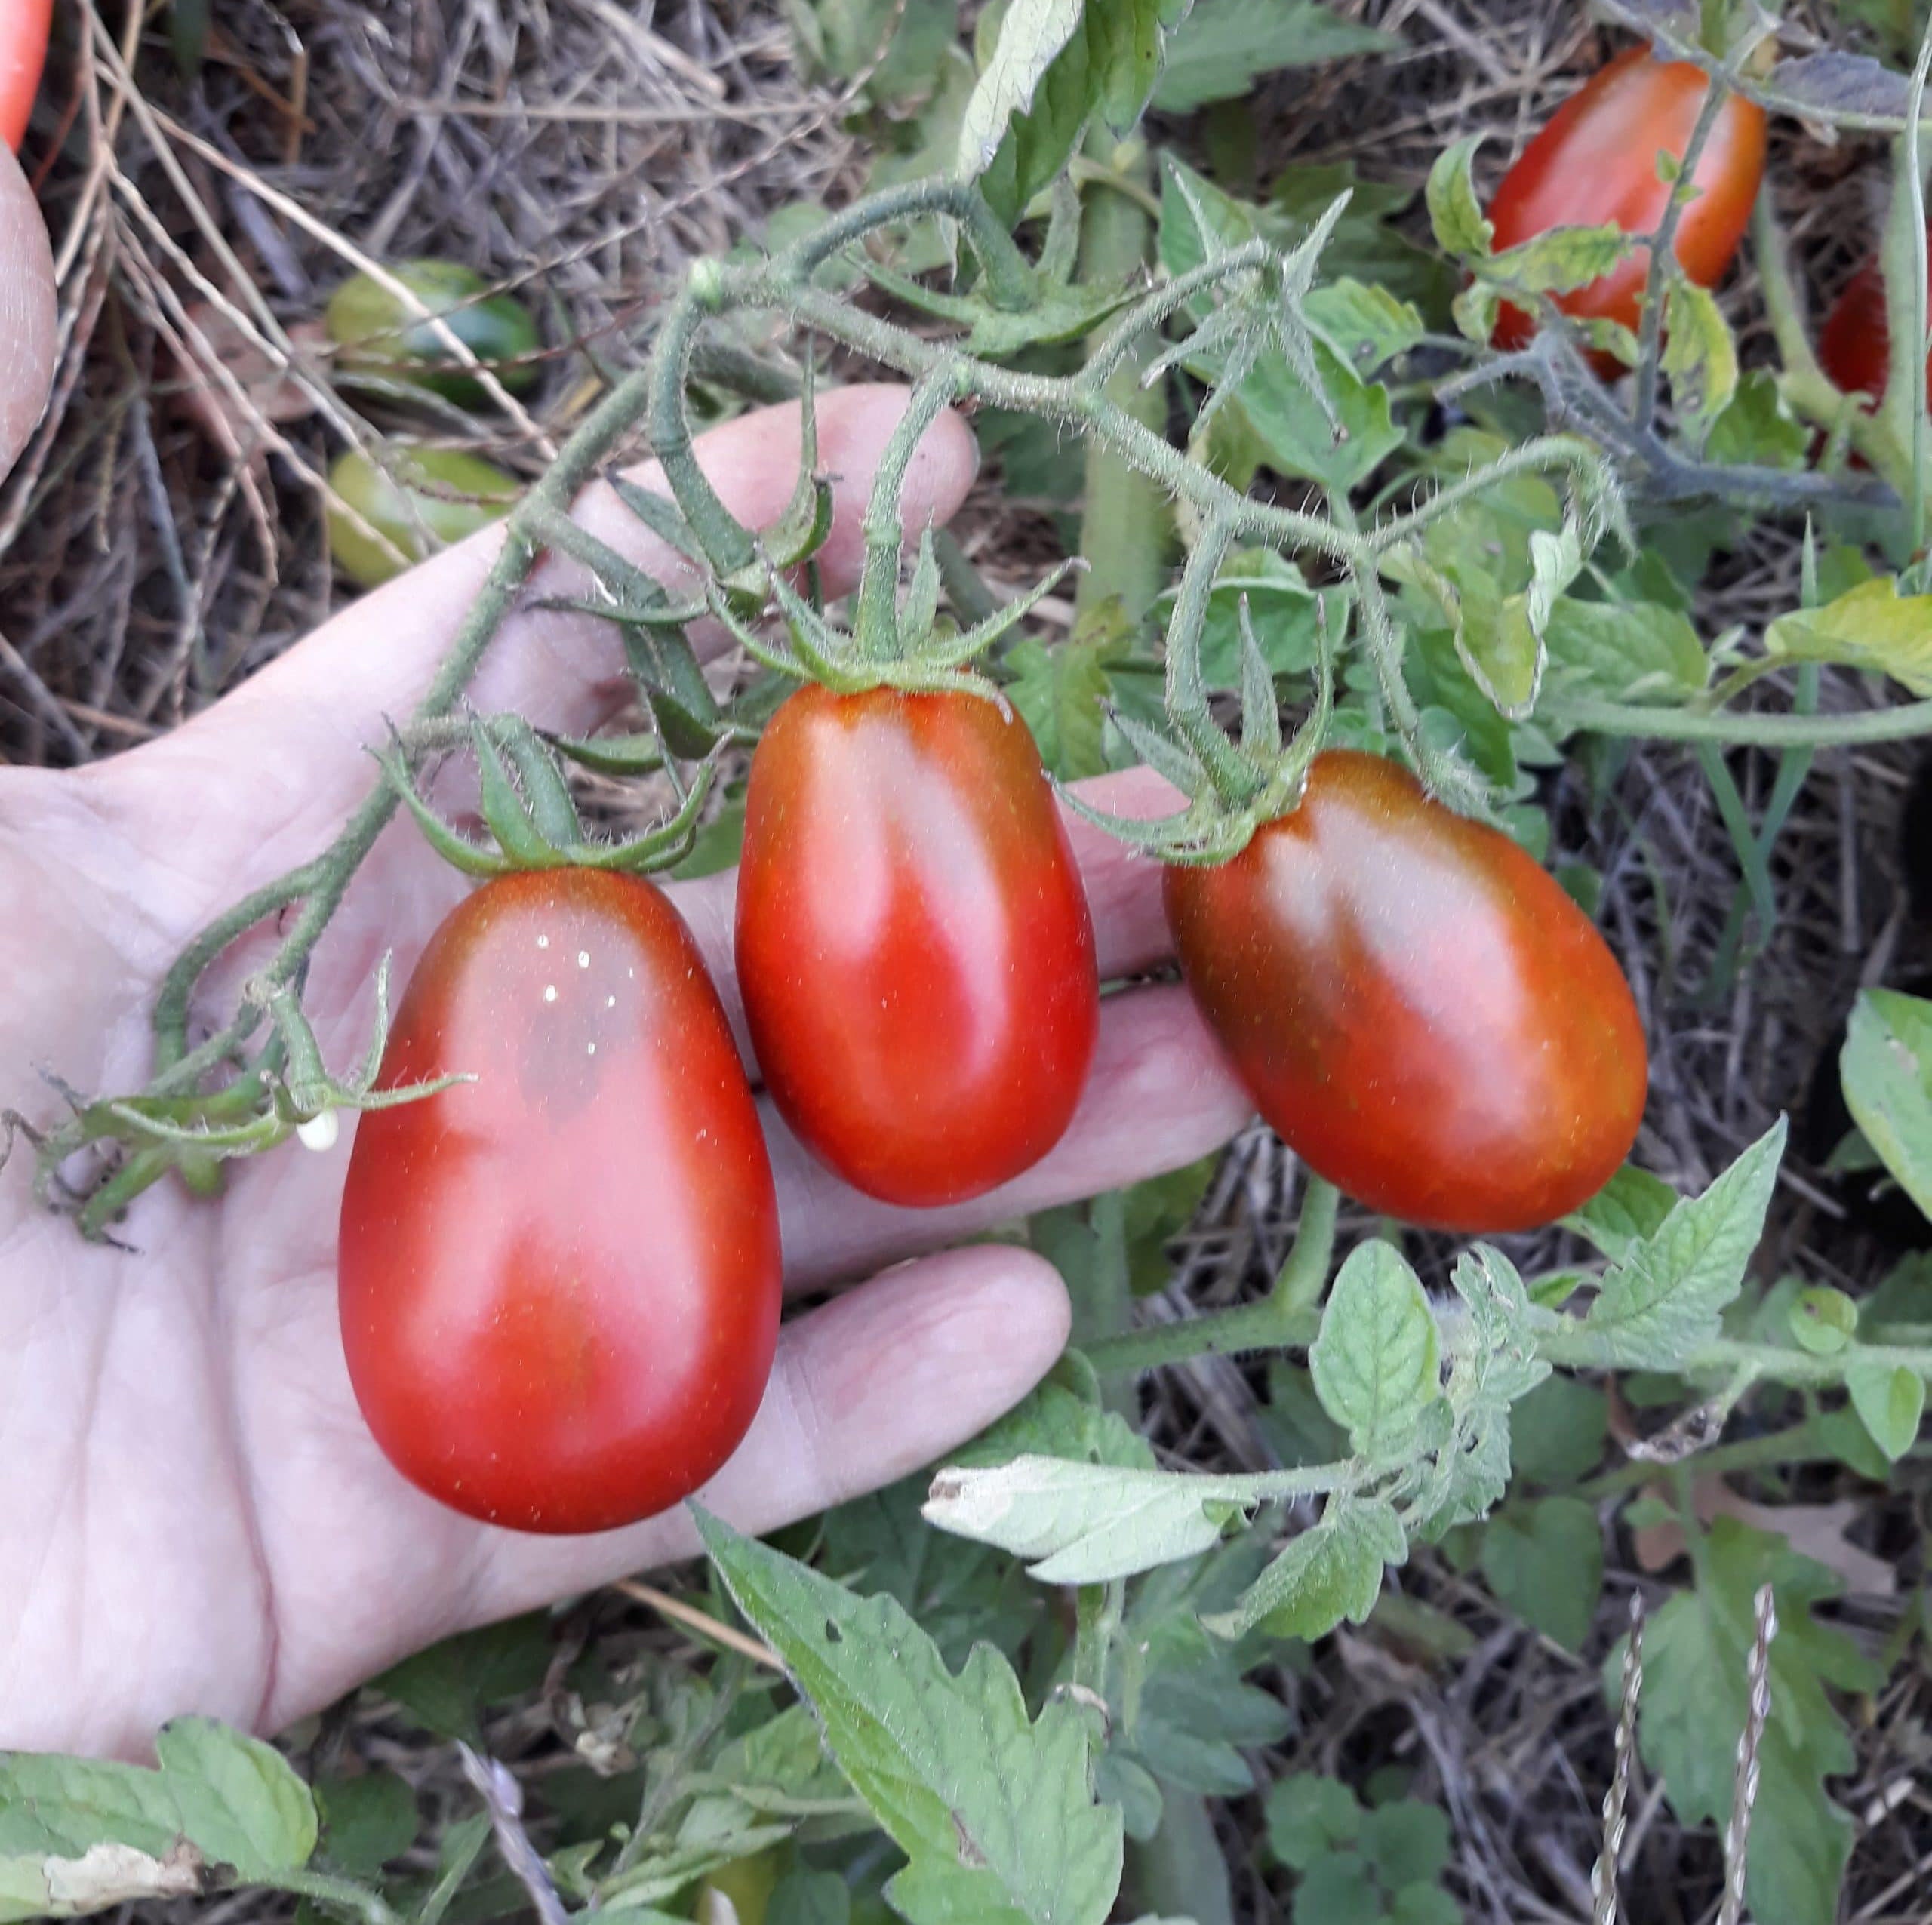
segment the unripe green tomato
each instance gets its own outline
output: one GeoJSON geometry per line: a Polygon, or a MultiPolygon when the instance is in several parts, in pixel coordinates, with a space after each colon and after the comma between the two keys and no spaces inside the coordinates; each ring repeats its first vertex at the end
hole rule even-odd
{"type": "Polygon", "coordinates": [[[1814,1286],[1802,1291],[1792,1305],[1789,1314],[1790,1328],[1801,1346],[1812,1354],[1823,1356],[1835,1355],[1847,1348],[1856,1333],[1859,1313],[1857,1304],[1842,1292],[1832,1287],[1814,1286]]]}
{"type": "Polygon", "coordinates": [[[432,550],[461,539],[506,515],[522,489],[517,479],[478,457],[453,450],[392,450],[388,458],[395,479],[360,450],[346,452],[331,466],[328,481],[335,493],[407,558],[399,561],[354,522],[334,500],[327,506],[326,518],[334,561],[343,576],[364,588],[377,587],[432,550]]]}
{"type": "MultiPolygon", "coordinates": [[[[329,334],[342,350],[340,360],[343,368],[434,392],[462,406],[475,407],[488,398],[478,380],[458,364],[452,350],[428,321],[414,315],[395,294],[367,274],[358,274],[338,288],[328,304],[324,318],[329,334]]],[[[540,346],[536,322],[520,302],[507,295],[484,296],[489,283],[474,270],[456,263],[426,259],[401,263],[388,271],[458,337],[512,393],[524,392],[536,380],[538,371],[529,359],[540,346]]]]}
{"type": "Polygon", "coordinates": [[[768,1903],[780,1875],[781,1858],[777,1850],[768,1850],[731,1863],[710,1874],[700,1889],[693,1917],[699,1925],[764,1925],[768,1903]]]}

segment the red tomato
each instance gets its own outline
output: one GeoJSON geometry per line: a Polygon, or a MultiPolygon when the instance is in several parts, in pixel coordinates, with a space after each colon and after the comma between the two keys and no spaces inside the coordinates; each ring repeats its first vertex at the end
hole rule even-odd
{"type": "MultiPolygon", "coordinates": [[[[1706,96],[1706,76],[1694,64],[1659,61],[1641,45],[1614,59],[1562,105],[1503,177],[1489,212],[1498,251],[1561,226],[1615,224],[1628,232],[1651,234],[1663,223],[1672,189],[1657,173],[1659,152],[1681,159],[1706,96]]],[[[1734,257],[1758,191],[1764,160],[1766,115],[1758,106],[1734,94],[1725,103],[1702,153],[1694,178],[1700,192],[1682,211],[1675,237],[1675,256],[1692,280],[1708,287],[1721,278],[1734,257]]],[[[1648,250],[1638,248],[1598,281],[1555,298],[1563,311],[1585,318],[1607,318],[1635,329],[1648,270],[1648,250]]],[[[1499,315],[1494,344],[1506,349],[1525,346],[1534,330],[1531,316],[1506,304],[1499,315]]]]}
{"type": "MultiPolygon", "coordinates": [[[[1869,395],[1875,403],[1882,398],[1889,383],[1889,327],[1882,269],[1875,260],[1860,268],[1848,281],[1829,313],[1820,332],[1818,346],[1820,363],[1825,374],[1841,390],[1869,395]]],[[[1932,379],[1932,355],[1927,355],[1928,377],[1932,379]]]]}
{"type": "Polygon", "coordinates": [[[1364,1204],[1415,1224],[1474,1233],[1525,1228],[1549,1221],[1591,1197],[1617,1169],[1633,1141],[1644,1102],[1647,1059],[1635,1007],[1619,967],[1595,929],[1555,881],[1506,836],[1434,803],[1406,770],[1358,751],[1331,751],[1317,757],[1300,806],[1263,827],[1238,856],[1217,867],[1171,866],[1164,878],[1167,910],[1189,987],[1264,1118],[1310,1167],[1364,1204]]]}
{"type": "Polygon", "coordinates": [[[600,1531],[660,1511],[697,1489],[735,1450],[758,1410],[773,1361],[780,1302],[780,1256],[774,1186],[755,1106],[724,1011],[685,926],[657,888],[632,877],[575,869],[517,874],[490,881],[456,908],[432,937],[402,1000],[381,1070],[383,1087],[467,1072],[478,1079],[420,1101],[365,1115],[358,1126],[343,1204],[340,1259],[341,1321],[352,1384],[375,1439],[405,1476],[448,1505],[482,1520],[532,1532],[600,1531]]]}
{"type": "Polygon", "coordinates": [[[45,60],[52,10],[52,0],[0,0],[0,140],[17,150],[26,131],[45,60]]]}
{"type": "Polygon", "coordinates": [[[899,1204],[930,1207],[979,1195],[1020,1174],[1054,1145],[1072,1118],[1091,1058],[1099,1017],[1094,939],[1081,881],[1032,739],[1010,710],[969,693],[836,694],[811,684],[788,698],[766,730],[752,763],[737,910],[737,965],[752,1037],[768,1089],[797,1135],[838,1175],[869,1194],[899,1204]]]}

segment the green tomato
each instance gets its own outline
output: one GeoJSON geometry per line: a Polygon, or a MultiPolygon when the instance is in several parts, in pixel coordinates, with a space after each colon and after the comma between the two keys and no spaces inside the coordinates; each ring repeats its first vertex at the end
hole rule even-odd
{"type": "MultiPolygon", "coordinates": [[[[325,312],[327,331],[341,349],[340,364],[348,371],[431,391],[464,407],[478,407],[488,398],[476,377],[457,364],[452,350],[427,321],[415,315],[398,297],[367,274],[358,274],[336,290],[325,312]]],[[[485,296],[488,281],[473,270],[456,263],[424,259],[401,263],[388,270],[435,315],[439,316],[512,393],[525,391],[535,382],[538,371],[528,360],[540,346],[536,322],[521,303],[508,295],[485,296]]]]}
{"type": "Polygon", "coordinates": [[[517,479],[480,457],[455,450],[391,450],[388,458],[395,478],[358,450],[344,454],[331,467],[328,479],[335,494],[394,545],[407,560],[398,560],[361,528],[333,500],[327,507],[326,518],[334,561],[343,575],[364,588],[375,588],[398,574],[410,563],[504,516],[522,490],[517,479]]]}
{"type": "Polygon", "coordinates": [[[780,1873],[782,1856],[778,1850],[768,1850],[728,1865],[710,1874],[700,1890],[694,1914],[698,1925],[713,1925],[726,1918],[735,1919],[735,1925],[764,1925],[769,1901],[780,1873]],[[729,1911],[718,1900],[728,1901],[729,1911]]]}

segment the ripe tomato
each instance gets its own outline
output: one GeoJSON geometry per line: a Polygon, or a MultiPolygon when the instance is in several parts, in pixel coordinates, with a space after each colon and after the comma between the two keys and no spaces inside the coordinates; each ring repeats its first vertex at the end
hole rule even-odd
{"type": "Polygon", "coordinates": [[[1413,1223],[1472,1233],[1528,1228],[1555,1218],[1594,1195],[1618,1167],[1632,1142],[1644,1105],[1647,1059],[1629,988],[1598,932],[1555,881],[1506,836],[1434,803],[1406,770],[1358,751],[1330,751],[1317,758],[1300,806],[1263,827],[1239,856],[1218,867],[1171,866],[1164,878],[1166,906],[1188,986],[1264,1118],[1311,1167],[1364,1204],[1413,1223]]]}
{"type": "Polygon", "coordinates": [[[838,696],[814,684],[788,697],[764,733],[750,771],[737,909],[736,961],[752,1037],[766,1085],[789,1124],[829,1167],[854,1186],[894,1204],[929,1207],[974,1196],[1018,1175],[1057,1142],[1073,1115],[1094,1047],[1098,1016],[1094,938],[1080,879],[1034,743],[1023,723],[999,705],[965,692],[911,694],[887,689],[838,696]]]}
{"type": "MultiPolygon", "coordinates": [[[[1883,398],[1889,381],[1890,335],[1882,269],[1875,260],[1861,267],[1848,281],[1828,314],[1819,336],[1819,362],[1827,377],[1844,392],[1863,392],[1875,402],[1883,398]]],[[[1932,355],[1928,355],[1928,375],[1932,377],[1932,355]]]]}
{"type": "Polygon", "coordinates": [[[700,1487],[737,1447],[758,1410],[773,1361],[780,1307],[780,1256],[774,1186],[755,1106],[722,1008],[686,927],[659,890],[633,877],[575,869],[516,874],[491,881],[457,906],[432,937],[403,998],[381,1069],[383,1087],[467,1072],[478,1081],[361,1119],[343,1195],[339,1265],[342,1327],[352,1386],[375,1439],[405,1476],[445,1503],[485,1521],[534,1532],[600,1531],[662,1511],[700,1487]]]}
{"type": "MultiPolygon", "coordinates": [[[[1708,85],[1704,72],[1690,63],[1660,61],[1641,45],[1614,59],[1562,105],[1503,177],[1489,211],[1497,251],[1521,244],[1555,226],[1614,223],[1628,232],[1650,234],[1663,223],[1672,189],[1659,177],[1656,162],[1661,151],[1681,160],[1703,106],[1708,85]]],[[[1727,271],[1747,223],[1764,168],[1766,116],[1760,106],[1734,94],[1725,103],[1702,153],[1694,180],[1700,193],[1682,211],[1675,237],[1675,256],[1692,280],[1712,286],[1727,271]]],[[[1556,298],[1563,311],[1585,318],[1607,318],[1635,329],[1648,269],[1648,250],[1638,248],[1600,280],[1556,298]]],[[[1500,314],[1494,340],[1504,349],[1525,346],[1534,331],[1532,317],[1506,304],[1500,314]]]]}
{"type": "Polygon", "coordinates": [[[52,0],[0,0],[0,141],[17,150],[26,132],[45,60],[52,11],[52,0]]]}

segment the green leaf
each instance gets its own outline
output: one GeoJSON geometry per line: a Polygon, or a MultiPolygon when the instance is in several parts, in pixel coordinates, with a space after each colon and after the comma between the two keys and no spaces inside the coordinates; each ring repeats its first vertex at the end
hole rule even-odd
{"type": "Polygon", "coordinates": [[[1596,1386],[1559,1373],[1549,1377],[1515,1403],[1510,1413],[1512,1457],[1515,1474],[1529,1485],[1558,1488],[1577,1483],[1595,1469],[1601,1459],[1607,1435],[1607,1404],[1604,1392],[1596,1386]]]}
{"type": "Polygon", "coordinates": [[[765,1925],[848,1925],[851,1916],[850,1889],[844,1878],[835,1871],[800,1868],[786,1874],[773,1890],[765,1911],[765,1925]]]}
{"type": "Polygon", "coordinates": [[[1552,672],[1587,690],[1620,702],[1657,701],[1673,706],[1703,691],[1709,678],[1708,659],[1694,626],[1682,612],[1654,602],[1581,601],[1565,597],[1552,609],[1546,640],[1552,672]]]}
{"type": "Polygon", "coordinates": [[[1303,304],[1309,327],[1356,375],[1364,378],[1417,344],[1426,331],[1423,318],[1413,305],[1398,299],[1383,288],[1342,277],[1312,290],[1303,304]]]}
{"type": "Polygon", "coordinates": [[[1305,1871],[1316,1859],[1355,1843],[1362,1828],[1363,1810],[1351,1788],[1338,1781],[1315,1773],[1296,1773],[1271,1785],[1264,1800],[1264,1816],[1269,1846],[1282,1864],[1297,1871],[1305,1871]]]}
{"type": "Polygon", "coordinates": [[[182,1831],[210,1861],[231,1865],[244,1880],[263,1881],[306,1865],[318,1841],[318,1816],[312,1794],[281,1754],[272,1748],[211,1719],[188,1717],[163,1726],[155,1743],[161,1770],[180,1813],[182,1831]]]}
{"type": "Polygon", "coordinates": [[[1601,1530],[1592,1506],[1576,1498],[1552,1496],[1527,1505],[1509,1507],[1493,1517],[1484,1529],[1481,1567],[1485,1580],[1497,1598],[1523,1620],[1572,1652],[1580,1650],[1593,1622],[1603,1581],[1601,1530]]]}
{"type": "Polygon", "coordinates": [[[1343,1851],[1315,1860],[1301,1877],[1294,1895],[1292,1917],[1295,1925],[1382,1925],[1384,1913],[1382,1896],[1369,1869],[1358,1853],[1343,1851]]]}
{"type": "Polygon", "coordinates": [[[552,1650],[549,1622],[546,1613],[534,1613],[446,1639],[400,1663],[371,1681],[369,1689],[393,1698],[411,1717],[437,1736],[480,1742],[482,1708],[534,1688],[542,1682],[552,1650]]]}
{"type": "Polygon", "coordinates": [[[1407,1537],[1392,1505],[1384,1500],[1339,1494],[1328,1500],[1320,1522],[1294,1537],[1230,1612],[1204,1616],[1203,1622],[1218,1635],[1234,1638],[1262,1624],[1270,1635],[1312,1640],[1331,1631],[1344,1619],[1361,1623],[1373,1608],[1380,1591],[1384,1564],[1400,1562],[1407,1554],[1407,1537]]]}
{"type": "Polygon", "coordinates": [[[1494,238],[1494,228],[1484,213],[1474,185],[1472,162],[1482,137],[1476,134],[1459,140],[1443,152],[1432,167],[1426,185],[1426,204],[1435,239],[1444,253],[1460,259],[1481,259],[1490,256],[1494,238]]]}
{"type": "Polygon", "coordinates": [[[991,164],[1015,116],[1029,109],[1048,69],[1080,29],[1083,0],[1014,0],[1004,11],[989,57],[985,60],[960,127],[956,163],[959,177],[969,181],[978,177],[991,164]]]}
{"type": "MultiPolygon", "coordinates": [[[[1712,1524],[1697,1560],[1697,1589],[1673,1596],[1647,1625],[1639,1733],[1645,1762],[1664,1778],[1672,1809],[1684,1824],[1725,1823],[1731,1803],[1736,1746],[1745,1721],[1755,1592],[1767,1580],[1774,1584],[1780,1629],[1770,1650],[1771,1716],[1760,1748],[1760,1790],[1748,1862],[1748,1913],[1760,1925],[1832,1925],[1838,1916],[1838,1890],[1852,1835],[1851,1822],[1826,1795],[1824,1780],[1853,1768],[1854,1748],[1826,1688],[1855,1692],[1875,1690],[1882,1674],[1844,1634],[1816,1620],[1812,1608],[1838,1588],[1830,1573],[1791,1551],[1786,1541],[1721,1517],[1712,1524]]],[[[1606,1665],[1606,1687],[1614,1694],[1620,1651],[1606,1665]]]]}
{"type": "Polygon", "coordinates": [[[159,1771],[46,1754],[0,1754],[0,1920],[82,1914],[134,1899],[195,1896],[205,1887],[202,1855],[181,1837],[181,1816],[171,1789],[159,1771]]]}
{"type": "Polygon", "coordinates": [[[1017,644],[1005,657],[1004,692],[1033,734],[1047,769],[1062,780],[1072,780],[1103,773],[1107,765],[1102,747],[1106,706],[1109,689],[1107,663],[1125,653],[1124,641],[1111,637],[1101,640],[1069,639],[1048,646],[1031,638],[1017,644]]]}
{"type": "Polygon", "coordinates": [[[1395,51],[1403,45],[1398,36],[1343,19],[1311,0],[1198,0],[1170,40],[1165,69],[1153,94],[1153,104],[1163,112],[1184,113],[1214,102],[1244,97],[1257,78],[1279,69],[1321,64],[1332,60],[1395,51]]]}
{"type": "Polygon", "coordinates": [[[321,1814],[322,1849],[330,1863],[352,1876],[372,1879],[414,1843],[420,1826],[414,1792],[408,1782],[392,1772],[377,1770],[355,1778],[318,1780],[314,1788],[321,1814]]]}
{"type": "Polygon", "coordinates": [[[1425,1408],[1441,1395],[1437,1324],[1416,1274],[1393,1247],[1377,1240],[1357,1246],[1345,1262],[1334,1284],[1309,1360],[1315,1387],[1327,1413],[1348,1431],[1355,1453],[1373,1460],[1387,1459],[1408,1447],[1425,1408]]]}
{"type": "Polygon", "coordinates": [[[1737,391],[1739,374],[1736,343],[1721,308],[1709,290],[1686,278],[1673,278],[1666,298],[1666,328],[1661,360],[1682,425],[1695,441],[1730,405],[1737,391]]]}
{"type": "Polygon", "coordinates": [[[1788,1321],[1791,1333],[1801,1347],[1815,1355],[1836,1355],[1844,1351],[1856,1334],[1859,1318],[1857,1304],[1843,1292],[1829,1286],[1813,1286],[1801,1291],[1790,1307],[1788,1321]]]}
{"type": "Polygon", "coordinates": [[[1679,1201],[1660,1228],[1607,1272],[1580,1328],[1597,1340],[1595,1360],[1607,1365],[1672,1370],[1695,1347],[1717,1336],[1720,1312],[1735,1298],[1761,1232],[1788,1130],[1783,1118],[1697,1199],[1679,1201]]]}
{"type": "Polygon", "coordinates": [[[1706,459],[1717,464],[1762,466],[1784,470],[1802,468],[1809,460],[1812,432],[1792,414],[1783,400],[1774,376],[1762,368],[1745,371],[1740,377],[1733,399],[1712,425],[1703,449],[1706,459]]]}
{"type": "MultiPolygon", "coordinates": [[[[1237,391],[1240,404],[1264,448],[1269,465],[1287,476],[1305,478],[1344,492],[1364,481],[1405,440],[1404,431],[1393,422],[1387,389],[1361,380],[1318,340],[1314,347],[1315,365],[1343,434],[1337,439],[1318,401],[1294,374],[1279,352],[1266,352],[1237,391]]],[[[1207,357],[1189,357],[1189,370],[1211,380],[1220,371],[1207,357]]]]}
{"type": "Polygon", "coordinates": [[[1435,1885],[1412,1884],[1398,1890],[1391,1900],[1387,1916],[1389,1925],[1463,1925],[1464,1914],[1451,1895],[1435,1885]]]}
{"type": "Polygon", "coordinates": [[[1481,269],[1481,278],[1490,284],[1521,294],[1563,293],[1584,287],[1612,271],[1634,248],[1632,236],[1613,223],[1595,226],[1554,227],[1518,245],[1489,257],[1481,269]]]}
{"type": "Polygon", "coordinates": [[[1451,1840],[1447,1815],[1438,1807],[1411,1798],[1399,1798],[1370,1810],[1363,1825],[1359,1848],[1385,1889],[1393,1890],[1436,1880],[1448,1862],[1451,1840]]]}
{"type": "Polygon", "coordinates": [[[1625,1258],[1632,1245],[1648,1239],[1660,1228],[1680,1200],[1668,1183],[1653,1174],[1626,1163],[1595,1197],[1563,1219],[1564,1226],[1584,1237],[1603,1254],[1617,1261],[1625,1258]]]}
{"type": "Polygon", "coordinates": [[[1881,577],[1860,584],[1821,608],[1795,610],[1774,620],[1765,632],[1765,648],[1774,657],[1838,663],[1890,675],[1919,697],[1932,696],[1932,595],[1900,595],[1894,577],[1881,577]]]}
{"type": "Polygon", "coordinates": [[[1925,1383],[1918,1373],[1904,1367],[1869,1361],[1852,1363],[1847,1369],[1845,1381],[1854,1408],[1874,1441],[1894,1462],[1903,1456],[1916,1440],[1925,1402],[1925,1383]]]}
{"type": "Polygon", "coordinates": [[[1932,1003],[1883,988],[1862,991],[1851,1013],[1841,1059],[1841,1075],[1846,1103],[1860,1129],[1891,1174],[1922,1211],[1932,1216],[1932,1003]]]}
{"type": "Polygon", "coordinates": [[[943,57],[958,32],[958,0],[788,0],[786,10],[808,72],[848,83],[865,75],[865,94],[884,105],[902,105],[931,96],[943,57]]]}
{"type": "Polygon", "coordinates": [[[946,1671],[929,1637],[894,1600],[862,1598],[692,1507],[706,1548],[745,1616],[779,1653],[817,1713],[840,1767],[910,1862],[888,1888],[891,1903],[914,1924],[1103,1925],[1118,1890],[1122,1867],[1122,1825],[1118,1809],[1095,1805],[1090,1787],[1089,1722],[1071,1702],[1052,1702],[1030,1724],[1017,1683],[1004,1656],[981,1645],[956,1676],[946,1671]]]}
{"type": "Polygon", "coordinates": [[[1029,1561],[1029,1573],[1042,1582],[1073,1584],[1103,1582],[1195,1554],[1215,1545],[1241,1506],[1214,1495],[1212,1481],[1192,1475],[1026,1456],[1001,1465],[984,1468],[948,1467],[935,1475],[922,1514],[937,1528],[1001,1547],[1029,1561]]]}
{"type": "Polygon", "coordinates": [[[1163,72],[1163,51],[1172,32],[1183,23],[1195,0],[1109,0],[1096,5],[1090,0],[1083,17],[1097,109],[1102,118],[1117,133],[1125,134],[1135,125],[1163,72]]]}

